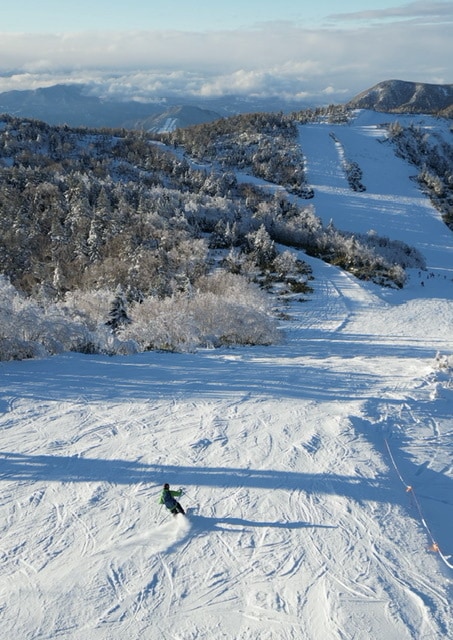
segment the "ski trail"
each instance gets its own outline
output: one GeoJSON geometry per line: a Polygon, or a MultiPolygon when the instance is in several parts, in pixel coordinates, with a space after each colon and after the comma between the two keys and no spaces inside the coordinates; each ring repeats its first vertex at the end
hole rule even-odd
{"type": "MultiPolygon", "coordinates": [[[[326,225],[332,220],[337,228],[365,234],[372,230],[382,236],[401,241],[418,248],[425,257],[429,271],[440,277],[451,280],[452,272],[444,260],[445,250],[453,251],[453,235],[429,200],[412,179],[418,170],[395,156],[392,146],[386,142],[386,131],[378,124],[367,124],[368,113],[363,112],[349,125],[321,125],[317,124],[301,125],[299,138],[302,151],[306,159],[306,181],[314,188],[315,196],[313,202],[317,214],[326,225]],[[343,173],[342,158],[343,153],[348,160],[356,162],[363,172],[363,181],[366,192],[354,192],[349,187],[343,173]],[[337,151],[341,144],[342,154],[337,151]]],[[[387,121],[384,114],[381,122],[387,121]]]]}
{"type": "MultiPolygon", "coordinates": [[[[451,555],[452,474],[451,373],[436,352],[451,353],[452,300],[398,294],[398,304],[390,304],[386,292],[309,257],[315,274],[314,292],[306,302],[290,304],[283,343],[269,347],[207,350],[194,354],[147,353],[131,358],[95,357],[67,354],[46,360],[2,364],[0,431],[1,492],[0,497],[0,613],[5,640],[43,640],[48,637],[69,640],[171,639],[286,640],[333,638],[344,640],[406,640],[453,637],[451,610],[451,573],[428,548],[429,541],[416,508],[391,463],[384,444],[387,438],[401,477],[416,490],[424,516],[446,557],[451,555]],[[187,519],[169,517],[157,501],[164,480],[185,488],[182,504],[193,511],[187,519]]],[[[304,127],[300,137],[320,214],[330,220],[335,201],[339,215],[361,216],[382,206],[383,225],[419,203],[411,182],[393,202],[385,183],[364,172],[365,194],[351,195],[329,127],[304,127]]],[[[336,132],[346,156],[361,163],[375,143],[386,172],[401,170],[376,139],[376,129],[350,125],[336,132]]]]}

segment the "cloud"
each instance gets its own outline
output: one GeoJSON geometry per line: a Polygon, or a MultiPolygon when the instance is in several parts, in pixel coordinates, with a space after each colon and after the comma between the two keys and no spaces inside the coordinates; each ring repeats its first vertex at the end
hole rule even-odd
{"type": "MultiPolygon", "coordinates": [[[[447,20],[438,24],[401,23],[397,21],[365,27],[307,29],[283,22],[251,29],[197,33],[173,31],[90,32],[65,34],[0,34],[0,90],[35,88],[60,83],[78,82],[88,84],[98,96],[152,100],[165,96],[217,97],[227,94],[277,96],[287,100],[342,101],[382,80],[393,78],[436,83],[452,83],[451,61],[453,54],[451,27],[447,20]]],[[[415,15],[415,8],[427,4],[416,2],[405,7],[415,15]]],[[[429,4],[443,7],[446,3],[429,4]]]]}
{"type": "Polygon", "coordinates": [[[365,10],[347,13],[339,13],[328,15],[327,20],[336,22],[353,21],[386,21],[403,20],[416,21],[443,22],[447,20],[453,21],[453,3],[449,1],[447,2],[435,2],[417,1],[395,7],[391,7],[380,9],[365,10]]]}

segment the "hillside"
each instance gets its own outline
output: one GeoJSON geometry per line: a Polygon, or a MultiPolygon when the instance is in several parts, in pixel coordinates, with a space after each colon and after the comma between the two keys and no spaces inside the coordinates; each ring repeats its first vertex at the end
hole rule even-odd
{"type": "Polygon", "coordinates": [[[160,133],[172,131],[177,128],[181,128],[213,121],[218,120],[221,116],[216,112],[188,105],[182,106],[174,106],[160,113],[143,120],[135,122],[133,128],[142,129],[151,132],[160,133]]]}
{"type": "MultiPolygon", "coordinates": [[[[393,288],[405,288],[411,269],[426,270],[425,252],[417,248],[419,237],[396,232],[395,220],[384,226],[377,222],[359,231],[345,218],[340,224],[335,201],[327,215],[320,216],[319,200],[308,178],[305,144],[310,144],[312,127],[329,127],[328,142],[351,196],[360,198],[369,188],[358,149],[360,134],[351,152],[342,140],[358,117],[340,107],[292,114],[244,114],[158,135],[124,130],[53,127],[39,121],[4,116],[0,120],[0,300],[0,360],[66,352],[123,354],[152,350],[187,351],[208,345],[271,344],[280,339],[272,307],[278,302],[310,293],[312,276],[309,264],[298,256],[298,250],[344,269],[360,279],[393,288]]],[[[396,154],[410,164],[411,176],[430,198],[446,225],[452,226],[452,185],[450,180],[453,157],[447,120],[392,120],[385,116],[379,126],[382,147],[392,159],[396,154]]],[[[377,164],[373,170],[378,176],[382,170],[377,164]]]]}
{"type": "Polygon", "coordinates": [[[452,118],[453,114],[453,85],[438,85],[397,80],[387,80],[379,83],[360,93],[346,104],[349,108],[370,109],[382,112],[394,113],[437,114],[452,118]]]}
{"type": "MultiPolygon", "coordinates": [[[[123,356],[72,353],[1,364],[0,412],[0,558],[3,580],[0,590],[1,636],[7,640],[57,638],[68,640],[159,640],[163,638],[249,640],[407,640],[452,637],[453,506],[452,502],[453,324],[453,235],[414,178],[414,165],[398,154],[388,136],[387,115],[361,111],[348,125],[319,120],[296,125],[297,141],[304,154],[304,181],[313,191],[309,202],[322,224],[350,230],[354,238],[370,230],[407,243],[426,258],[426,269],[408,269],[404,287],[381,287],[293,247],[291,251],[313,271],[312,293],[278,300],[281,341],[272,345],[208,348],[183,353],[152,352],[123,356]],[[180,501],[190,514],[173,520],[157,502],[163,481],[186,490],[180,501]],[[352,189],[344,159],[359,166],[362,190],[352,189]]],[[[449,127],[436,119],[405,116],[399,126],[410,128],[411,124],[444,139],[449,127]]],[[[262,189],[280,192],[284,188],[253,174],[245,161],[235,179],[252,181],[262,189]]]]}

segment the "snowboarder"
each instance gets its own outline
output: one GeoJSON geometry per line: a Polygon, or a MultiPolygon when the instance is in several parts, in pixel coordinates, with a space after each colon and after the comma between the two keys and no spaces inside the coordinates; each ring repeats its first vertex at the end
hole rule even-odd
{"type": "Polygon", "coordinates": [[[162,490],[159,501],[159,504],[164,504],[175,517],[179,513],[185,515],[185,512],[183,508],[180,504],[175,498],[181,496],[183,492],[182,489],[178,490],[170,490],[170,485],[167,483],[165,483],[162,490]]]}

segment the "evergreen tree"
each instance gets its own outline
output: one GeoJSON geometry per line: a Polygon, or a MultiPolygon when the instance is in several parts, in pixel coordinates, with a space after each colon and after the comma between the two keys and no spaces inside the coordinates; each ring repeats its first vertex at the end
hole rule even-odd
{"type": "Polygon", "coordinates": [[[249,240],[251,247],[251,252],[257,265],[261,268],[268,268],[276,256],[277,254],[274,243],[264,225],[261,225],[257,231],[248,235],[249,240]]]}
{"type": "Polygon", "coordinates": [[[115,334],[124,326],[131,323],[131,320],[128,315],[127,310],[127,302],[124,293],[119,287],[118,289],[109,314],[109,319],[105,324],[110,327],[115,334]]]}

